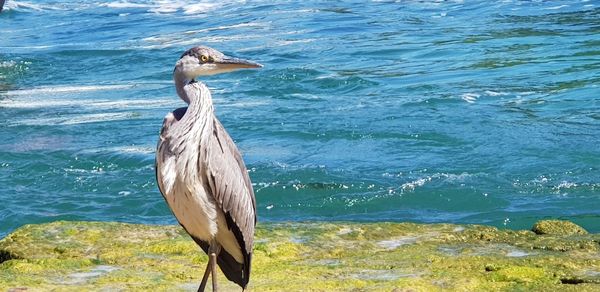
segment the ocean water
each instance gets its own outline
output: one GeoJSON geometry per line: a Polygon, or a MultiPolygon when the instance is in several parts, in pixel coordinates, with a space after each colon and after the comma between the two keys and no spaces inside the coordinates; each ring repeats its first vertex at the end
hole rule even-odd
{"type": "Polygon", "coordinates": [[[63,220],[98,220],[166,224],[176,223],[158,190],[154,175],[154,151],[164,115],[183,104],[176,96],[171,79],[173,67],[183,50],[201,44],[262,63],[266,67],[201,79],[213,92],[217,114],[244,154],[257,195],[259,221],[331,220],[441,222],[489,224],[504,228],[529,228],[534,221],[547,218],[569,219],[594,232],[600,232],[600,1],[313,1],[273,3],[269,1],[199,1],[185,0],[7,1],[0,18],[0,237],[24,224],[63,220]]]}

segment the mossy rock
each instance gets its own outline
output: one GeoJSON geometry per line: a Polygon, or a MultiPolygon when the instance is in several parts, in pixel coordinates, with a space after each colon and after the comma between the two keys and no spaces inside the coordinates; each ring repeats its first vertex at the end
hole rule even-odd
{"type": "Polygon", "coordinates": [[[532,231],[539,235],[563,235],[584,234],[588,234],[588,232],[580,226],[570,221],[560,220],[542,220],[535,223],[532,229],[532,231]]]}
{"type": "MultiPolygon", "coordinates": [[[[494,227],[470,225],[396,223],[270,223],[257,225],[252,271],[249,291],[507,291],[524,290],[547,291],[600,291],[600,263],[599,250],[600,234],[552,235],[538,236],[530,231],[500,230],[494,227]]],[[[159,226],[98,222],[61,222],[23,226],[0,241],[0,291],[12,290],[45,291],[117,290],[138,291],[196,291],[208,258],[179,226],[159,226]]],[[[220,275],[220,287],[222,291],[240,291],[241,289],[220,275]]]]}

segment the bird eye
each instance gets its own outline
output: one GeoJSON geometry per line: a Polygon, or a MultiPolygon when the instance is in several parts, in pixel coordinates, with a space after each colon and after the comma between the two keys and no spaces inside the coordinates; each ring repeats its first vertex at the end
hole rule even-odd
{"type": "Polygon", "coordinates": [[[205,63],[206,62],[210,59],[205,55],[201,55],[200,58],[201,62],[205,63]]]}

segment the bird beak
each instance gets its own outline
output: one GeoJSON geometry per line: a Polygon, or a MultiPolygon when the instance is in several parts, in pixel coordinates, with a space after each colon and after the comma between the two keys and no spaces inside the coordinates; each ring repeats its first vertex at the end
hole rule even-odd
{"type": "Polygon", "coordinates": [[[231,71],[239,69],[254,68],[260,68],[264,66],[261,64],[247,60],[229,57],[228,56],[224,56],[219,60],[215,61],[215,63],[219,69],[227,71],[231,71]]]}

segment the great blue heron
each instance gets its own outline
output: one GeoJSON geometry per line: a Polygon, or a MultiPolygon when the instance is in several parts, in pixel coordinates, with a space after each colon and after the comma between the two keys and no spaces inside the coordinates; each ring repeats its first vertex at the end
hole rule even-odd
{"type": "Polygon", "coordinates": [[[228,279],[236,283],[245,289],[249,282],[254,232],[256,221],[256,206],[254,194],[247,170],[240,154],[233,141],[215,115],[210,91],[204,84],[195,80],[198,76],[218,74],[245,68],[258,68],[263,66],[250,61],[229,57],[214,49],[204,46],[188,49],[176,63],[173,76],[177,93],[189,106],[180,108],[166,115],[160,134],[156,155],[156,175],[159,188],[170,208],[179,222],[201,248],[210,256],[199,290],[204,291],[209,274],[212,274],[213,291],[217,291],[216,263],[228,279]]]}

